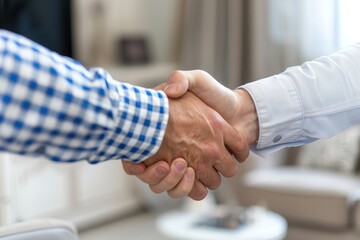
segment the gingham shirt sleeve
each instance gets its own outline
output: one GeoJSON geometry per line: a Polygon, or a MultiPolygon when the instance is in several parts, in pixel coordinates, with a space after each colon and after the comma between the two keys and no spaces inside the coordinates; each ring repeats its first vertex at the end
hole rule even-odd
{"type": "Polygon", "coordinates": [[[82,160],[86,160],[92,163],[96,163],[112,159],[118,159],[136,162],[143,161],[157,152],[164,135],[168,118],[168,100],[163,92],[134,86],[113,80],[107,72],[100,68],[88,70],[74,60],[59,55],[23,37],[0,29],[0,150],[19,154],[36,155],[40,154],[54,161],[63,162],[72,162],[82,160]]]}

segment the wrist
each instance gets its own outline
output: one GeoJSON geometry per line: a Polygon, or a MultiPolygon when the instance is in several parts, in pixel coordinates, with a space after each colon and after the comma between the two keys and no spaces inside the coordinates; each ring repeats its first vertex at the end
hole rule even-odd
{"type": "Polygon", "coordinates": [[[258,141],[259,135],[259,124],[258,117],[254,101],[253,100],[249,93],[244,89],[235,89],[234,91],[237,95],[240,108],[240,111],[241,119],[239,124],[242,130],[245,134],[248,142],[250,145],[254,144],[258,141]]]}

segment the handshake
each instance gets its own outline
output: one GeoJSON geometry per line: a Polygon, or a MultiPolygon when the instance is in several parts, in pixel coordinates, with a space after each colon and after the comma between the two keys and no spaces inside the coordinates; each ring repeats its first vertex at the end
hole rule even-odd
{"type": "Polygon", "coordinates": [[[255,106],[248,92],[243,89],[230,90],[219,83],[209,74],[200,70],[192,71],[176,71],[171,74],[167,82],[160,85],[155,89],[162,90],[167,94],[169,101],[169,119],[162,143],[157,153],[150,158],[139,164],[122,161],[126,174],[135,175],[150,186],[151,190],[156,193],[167,191],[169,196],[173,198],[188,196],[195,200],[202,200],[207,194],[207,189],[216,189],[221,183],[221,174],[226,177],[233,177],[237,172],[237,163],[245,160],[249,154],[249,145],[255,143],[258,138],[259,126],[255,106]]]}

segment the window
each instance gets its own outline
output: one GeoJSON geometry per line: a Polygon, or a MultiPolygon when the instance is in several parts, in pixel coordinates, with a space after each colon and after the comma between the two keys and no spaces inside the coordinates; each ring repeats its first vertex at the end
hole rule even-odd
{"type": "Polygon", "coordinates": [[[360,33],[359,29],[360,19],[360,15],[359,11],[360,7],[360,1],[356,0],[337,0],[338,7],[339,35],[339,47],[343,47],[356,42],[360,42],[360,33]]]}

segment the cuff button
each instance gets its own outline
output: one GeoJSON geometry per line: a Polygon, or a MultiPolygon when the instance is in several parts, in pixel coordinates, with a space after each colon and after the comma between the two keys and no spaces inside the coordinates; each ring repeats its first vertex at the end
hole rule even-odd
{"type": "Polygon", "coordinates": [[[282,137],[279,135],[278,135],[273,139],[273,143],[276,143],[280,141],[282,137]]]}

